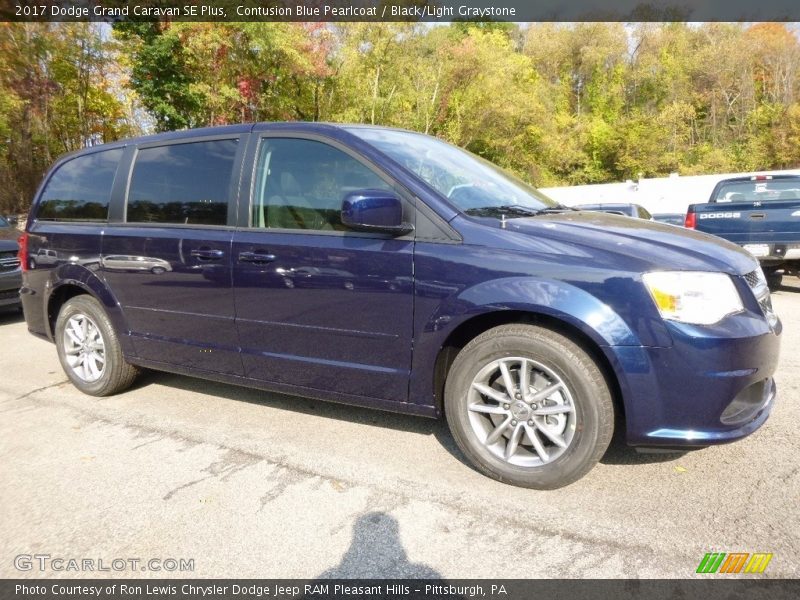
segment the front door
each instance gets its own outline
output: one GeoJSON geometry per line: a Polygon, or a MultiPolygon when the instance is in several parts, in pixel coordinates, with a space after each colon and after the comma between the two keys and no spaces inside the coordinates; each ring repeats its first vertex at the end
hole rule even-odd
{"type": "Polygon", "coordinates": [[[233,242],[233,268],[236,317],[246,377],[297,387],[392,401],[406,401],[411,360],[413,247],[413,239],[348,231],[339,220],[342,199],[348,192],[360,189],[394,189],[391,183],[353,153],[319,140],[284,137],[261,137],[252,182],[251,227],[236,231],[233,242]]]}
{"type": "Polygon", "coordinates": [[[231,248],[235,215],[235,196],[238,182],[237,171],[244,142],[238,138],[214,139],[139,147],[135,157],[128,191],[125,223],[110,225],[104,236],[100,266],[102,273],[121,305],[137,355],[144,359],[190,368],[239,375],[243,373],[235,324],[231,269],[231,248]]]}

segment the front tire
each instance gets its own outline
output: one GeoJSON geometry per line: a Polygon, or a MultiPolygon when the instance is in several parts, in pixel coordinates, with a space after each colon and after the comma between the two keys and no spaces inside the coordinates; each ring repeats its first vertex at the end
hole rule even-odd
{"type": "Polygon", "coordinates": [[[84,393],[95,396],[109,396],[125,390],[132,384],[138,374],[138,369],[125,361],[118,338],[108,317],[101,305],[96,299],[88,295],[79,295],[68,300],[62,307],[56,320],[55,333],[55,340],[60,361],[65,372],[74,385],[84,393]]]}
{"type": "Polygon", "coordinates": [[[603,455],[610,442],[614,427],[614,409],[611,392],[602,372],[593,358],[573,341],[558,333],[538,326],[516,324],[496,327],[473,339],[457,356],[447,377],[445,389],[445,413],[453,436],[460,449],[479,471],[502,482],[535,489],[555,489],[572,483],[590,471],[603,455]]]}

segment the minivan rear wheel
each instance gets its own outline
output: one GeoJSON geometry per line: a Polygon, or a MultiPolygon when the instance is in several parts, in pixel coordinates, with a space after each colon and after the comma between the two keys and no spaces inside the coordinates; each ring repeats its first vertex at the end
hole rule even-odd
{"type": "Polygon", "coordinates": [[[592,357],[578,345],[563,335],[538,326],[515,324],[493,328],[473,339],[457,356],[447,377],[445,389],[445,412],[453,437],[461,450],[479,471],[499,481],[528,488],[553,489],[565,486],[579,479],[594,467],[609,445],[614,429],[614,408],[611,393],[602,372],[592,357]]]}
{"type": "Polygon", "coordinates": [[[57,317],[55,329],[55,340],[60,361],[65,372],[74,385],[84,393],[95,396],[106,396],[116,394],[130,387],[138,374],[139,370],[125,361],[116,333],[105,311],[96,299],[88,295],[79,295],[68,300],[62,307],[57,317]]]}

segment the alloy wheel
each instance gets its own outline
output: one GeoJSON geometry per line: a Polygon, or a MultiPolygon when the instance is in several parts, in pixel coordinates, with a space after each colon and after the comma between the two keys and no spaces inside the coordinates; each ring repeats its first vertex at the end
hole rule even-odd
{"type": "Polygon", "coordinates": [[[67,363],[75,375],[84,381],[90,383],[98,380],[103,375],[106,364],[105,343],[101,332],[96,323],[85,314],[78,313],[69,317],[64,328],[63,339],[64,352],[67,363]]]}
{"type": "Polygon", "coordinates": [[[478,439],[491,454],[510,464],[521,467],[536,467],[552,462],[564,453],[573,441],[576,429],[577,409],[572,394],[563,379],[552,370],[536,361],[521,357],[507,357],[491,362],[480,369],[470,385],[467,405],[470,425],[478,439]]]}

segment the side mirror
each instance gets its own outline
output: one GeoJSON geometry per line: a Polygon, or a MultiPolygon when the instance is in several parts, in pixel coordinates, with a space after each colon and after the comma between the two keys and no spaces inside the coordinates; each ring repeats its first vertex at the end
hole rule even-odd
{"type": "Polygon", "coordinates": [[[391,234],[397,236],[404,235],[414,230],[413,225],[403,221],[403,208],[401,199],[394,193],[389,191],[372,189],[366,189],[348,193],[343,200],[341,211],[341,222],[349,228],[357,231],[380,232],[391,234]]]}

